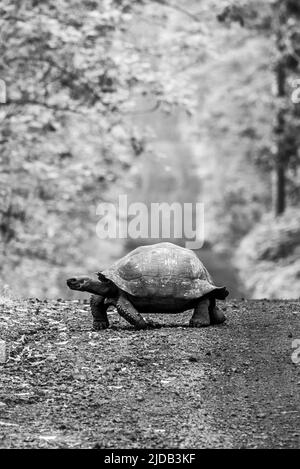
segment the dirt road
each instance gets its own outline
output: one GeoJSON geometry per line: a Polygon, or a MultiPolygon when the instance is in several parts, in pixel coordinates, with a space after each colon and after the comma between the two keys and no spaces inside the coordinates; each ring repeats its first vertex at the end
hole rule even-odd
{"type": "Polygon", "coordinates": [[[300,338],[300,303],[295,301],[228,301],[227,306],[227,322],[223,325],[201,329],[187,328],[189,314],[156,316],[163,326],[159,330],[135,331],[114,313],[110,315],[112,329],[92,333],[88,304],[68,301],[43,302],[33,301],[14,302],[7,300],[0,308],[0,339],[5,340],[8,347],[7,361],[0,366],[0,448],[253,448],[300,448],[300,352],[292,348],[293,341],[300,338]]]}

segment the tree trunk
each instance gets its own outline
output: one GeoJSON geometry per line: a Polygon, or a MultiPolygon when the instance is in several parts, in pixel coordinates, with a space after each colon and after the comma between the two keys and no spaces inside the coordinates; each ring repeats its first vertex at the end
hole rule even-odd
{"type": "MultiPolygon", "coordinates": [[[[277,112],[277,120],[274,132],[277,138],[277,147],[275,163],[274,199],[274,203],[275,215],[278,216],[284,212],[286,205],[286,166],[288,159],[284,143],[285,135],[285,110],[280,106],[277,112]]],[[[277,97],[281,99],[285,98],[286,91],[285,90],[286,76],[285,65],[279,60],[277,64],[276,71],[277,97]]]]}
{"type": "Polygon", "coordinates": [[[285,168],[284,164],[279,164],[279,162],[278,162],[275,169],[275,175],[273,185],[274,183],[274,207],[275,215],[278,216],[284,212],[285,211],[286,203],[286,192],[285,188],[286,184],[285,185],[286,180],[285,173],[285,168]]]}
{"type": "Polygon", "coordinates": [[[284,58],[286,47],[283,30],[286,21],[285,12],[285,6],[279,1],[276,6],[276,11],[275,15],[276,21],[276,45],[277,59],[275,68],[276,92],[276,98],[278,98],[278,106],[276,119],[276,123],[274,129],[274,133],[277,143],[274,172],[275,172],[273,191],[273,203],[276,217],[284,212],[286,205],[286,169],[288,158],[288,154],[286,154],[285,136],[286,128],[285,116],[286,112],[285,106],[282,105],[286,97],[286,64],[284,58]]]}

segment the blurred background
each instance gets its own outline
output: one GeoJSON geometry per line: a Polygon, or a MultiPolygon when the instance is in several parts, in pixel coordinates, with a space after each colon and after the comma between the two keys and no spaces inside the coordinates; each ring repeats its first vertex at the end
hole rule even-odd
{"type": "MultiPolygon", "coordinates": [[[[217,284],[227,285],[233,297],[262,298],[300,298],[300,178],[299,174],[300,114],[300,0],[225,0],[97,0],[0,0],[0,297],[74,298],[77,294],[66,289],[65,278],[78,274],[90,274],[107,266],[136,246],[158,240],[136,239],[99,239],[96,233],[98,205],[107,201],[117,205],[119,194],[126,194],[130,202],[205,203],[205,244],[197,253],[209,270],[217,284]]],[[[185,239],[170,239],[184,246],[185,239]]]]}

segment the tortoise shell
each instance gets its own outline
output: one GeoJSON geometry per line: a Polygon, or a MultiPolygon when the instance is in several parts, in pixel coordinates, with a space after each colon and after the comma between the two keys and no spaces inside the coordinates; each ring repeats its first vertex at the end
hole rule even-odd
{"type": "Polygon", "coordinates": [[[99,273],[99,278],[104,277],[112,281],[118,287],[122,290],[135,297],[146,299],[150,299],[154,297],[163,299],[172,298],[182,299],[187,301],[199,298],[215,290],[221,289],[224,287],[216,287],[213,282],[207,270],[195,253],[191,250],[169,243],[160,243],[151,245],[139,247],[129,253],[107,269],[99,273]]]}

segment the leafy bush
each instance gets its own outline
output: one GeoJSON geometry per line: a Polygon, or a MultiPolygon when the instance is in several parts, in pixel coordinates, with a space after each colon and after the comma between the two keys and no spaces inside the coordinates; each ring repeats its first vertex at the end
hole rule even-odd
{"type": "Polygon", "coordinates": [[[235,255],[235,263],[239,270],[242,279],[254,298],[300,298],[300,214],[298,209],[289,209],[282,216],[275,219],[269,214],[264,216],[258,226],[246,236],[242,241],[235,255]]]}

